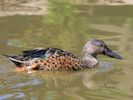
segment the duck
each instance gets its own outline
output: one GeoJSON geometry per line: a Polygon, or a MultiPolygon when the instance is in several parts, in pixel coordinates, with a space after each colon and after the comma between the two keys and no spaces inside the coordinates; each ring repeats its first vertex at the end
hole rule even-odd
{"type": "Polygon", "coordinates": [[[57,48],[36,48],[31,50],[21,51],[21,53],[20,54],[15,56],[5,55],[8,59],[16,65],[19,71],[28,70],[52,70],[50,71],[55,70],[76,70],[88,68],[92,68],[96,66],[98,66],[99,62],[97,58],[97,55],[102,54],[108,56],[112,58],[121,59],[123,59],[124,58],[117,53],[113,51],[106,45],[104,41],[97,39],[91,39],[85,44],[82,50],[82,59],[78,58],[77,56],[70,52],[57,48]]]}

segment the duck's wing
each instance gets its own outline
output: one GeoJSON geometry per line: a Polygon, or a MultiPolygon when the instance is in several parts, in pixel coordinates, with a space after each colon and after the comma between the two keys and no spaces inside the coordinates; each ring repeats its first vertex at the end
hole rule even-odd
{"type": "Polygon", "coordinates": [[[60,56],[71,56],[73,58],[77,58],[75,55],[70,52],[68,52],[64,50],[56,48],[44,48],[46,49],[42,48],[37,48],[33,50],[23,51],[22,50],[22,54],[16,57],[21,58],[23,58],[23,61],[36,58],[40,58],[44,59],[48,57],[53,55],[60,56]]]}
{"type": "Polygon", "coordinates": [[[8,60],[10,60],[17,66],[18,66],[25,62],[33,59],[36,58],[46,59],[46,58],[54,55],[57,56],[71,56],[73,58],[78,58],[76,56],[69,52],[65,51],[61,49],[55,48],[35,48],[37,49],[22,51],[22,53],[21,54],[17,56],[14,56],[4,55],[10,59],[8,60]]]}
{"type": "Polygon", "coordinates": [[[17,66],[19,66],[25,62],[26,61],[31,60],[35,58],[43,58],[44,57],[46,52],[48,48],[44,49],[43,48],[39,49],[41,48],[37,48],[32,50],[22,51],[22,53],[21,54],[16,56],[4,55],[5,56],[17,66]]]}

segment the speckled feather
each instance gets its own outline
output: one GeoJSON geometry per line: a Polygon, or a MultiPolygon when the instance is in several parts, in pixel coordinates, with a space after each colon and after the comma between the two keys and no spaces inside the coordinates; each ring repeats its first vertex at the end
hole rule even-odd
{"type": "Polygon", "coordinates": [[[78,68],[82,65],[81,64],[80,60],[76,59],[77,58],[73,58],[70,56],[61,56],[54,55],[50,56],[48,58],[44,59],[34,59],[31,61],[33,66],[32,69],[38,70],[36,69],[45,70],[71,70],[69,69],[74,70],[80,69],[78,68]]]}

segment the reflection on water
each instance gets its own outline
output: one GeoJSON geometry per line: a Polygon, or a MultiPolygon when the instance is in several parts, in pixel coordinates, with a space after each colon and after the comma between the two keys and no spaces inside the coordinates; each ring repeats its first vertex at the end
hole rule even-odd
{"type": "Polygon", "coordinates": [[[34,99],[41,100],[58,99],[56,100],[64,99],[68,99],[72,100],[76,99],[81,100],[87,99],[96,100],[132,100],[133,96],[132,94],[133,90],[133,75],[132,60],[131,55],[133,54],[132,29],[133,18],[132,17],[132,6],[122,6],[86,5],[82,5],[87,2],[78,2],[77,5],[72,2],[68,2],[67,0],[59,1],[61,0],[52,0],[48,2],[48,11],[47,15],[39,16],[19,16],[21,15],[12,16],[0,17],[0,54],[16,54],[22,50],[34,48],[39,47],[56,47],[70,51],[77,55],[81,58],[81,53],[83,45],[91,38],[98,38],[103,40],[114,50],[118,52],[123,55],[124,59],[121,61],[102,56],[97,57],[101,60],[99,68],[89,69],[81,71],[75,71],[51,72],[47,72],[39,71],[31,73],[24,72],[22,73],[18,73],[14,71],[15,67],[10,61],[4,57],[0,55],[0,100],[12,99],[10,100],[19,99],[26,99],[30,100],[34,99]]]}

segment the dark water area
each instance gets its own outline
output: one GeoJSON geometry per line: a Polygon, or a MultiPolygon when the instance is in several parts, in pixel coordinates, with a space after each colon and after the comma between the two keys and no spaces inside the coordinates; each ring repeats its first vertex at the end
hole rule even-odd
{"type": "Polygon", "coordinates": [[[50,0],[52,1],[46,2],[45,7],[47,4],[47,14],[37,15],[22,15],[4,16],[0,17],[0,81],[0,100],[63,100],[115,100],[133,100],[133,64],[132,60],[133,48],[133,28],[133,16],[132,12],[133,6],[131,5],[114,5],[116,6],[108,5],[84,5],[79,3],[77,4],[63,0],[64,1],[56,0],[50,0]],[[118,60],[114,59],[104,56],[98,56],[100,63],[100,68],[88,69],[81,71],[63,71],[51,72],[37,71],[32,73],[24,72],[19,73],[15,71],[15,66],[6,58],[1,54],[17,54],[23,50],[25,50],[40,47],[54,47],[63,49],[69,51],[73,53],[81,58],[82,56],[81,52],[83,47],[86,42],[93,38],[97,38],[102,40],[106,42],[110,48],[122,55],[125,58],[122,60],[118,60]]]}

